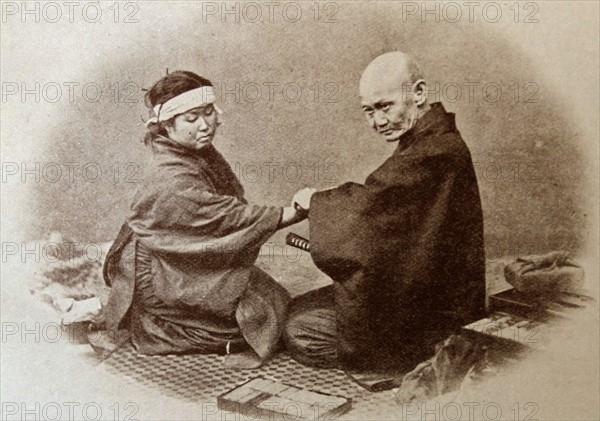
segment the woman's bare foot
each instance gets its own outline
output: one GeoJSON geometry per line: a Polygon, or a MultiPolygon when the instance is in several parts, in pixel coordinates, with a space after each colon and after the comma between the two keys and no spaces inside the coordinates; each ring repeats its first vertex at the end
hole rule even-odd
{"type": "Polygon", "coordinates": [[[101,313],[102,308],[100,300],[97,296],[86,300],[73,301],[72,304],[64,314],[62,322],[64,325],[68,325],[79,322],[92,321],[98,318],[101,313]]]}
{"type": "Polygon", "coordinates": [[[261,366],[263,362],[257,354],[253,351],[250,350],[239,353],[229,354],[225,355],[224,359],[223,364],[225,368],[242,369],[252,369],[257,368],[261,366]]]}

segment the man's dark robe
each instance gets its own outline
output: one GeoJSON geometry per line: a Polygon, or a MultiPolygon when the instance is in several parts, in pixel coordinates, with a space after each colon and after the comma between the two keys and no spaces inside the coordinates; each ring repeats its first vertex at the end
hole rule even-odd
{"type": "Polygon", "coordinates": [[[424,352],[428,337],[435,331],[447,331],[484,316],[485,304],[485,263],[482,212],[477,182],[470,154],[455,125],[454,114],[446,112],[440,103],[434,103],[429,111],[402,137],[394,154],[367,178],[365,184],[347,183],[333,189],[315,193],[311,199],[310,222],[311,255],[316,265],[334,280],[338,362],[345,367],[366,368],[380,366],[402,365],[405,360],[424,352]]]}
{"type": "Polygon", "coordinates": [[[132,204],[132,211],[107,257],[104,269],[105,280],[113,288],[104,312],[108,330],[116,330],[129,311],[133,344],[141,353],[150,354],[185,352],[224,353],[248,345],[261,357],[265,358],[276,348],[284,322],[289,298],[287,291],[254,265],[262,244],[278,229],[282,208],[251,205],[246,202],[241,184],[221,154],[211,146],[195,151],[188,150],[159,135],[153,142],[153,155],[132,204]]]}

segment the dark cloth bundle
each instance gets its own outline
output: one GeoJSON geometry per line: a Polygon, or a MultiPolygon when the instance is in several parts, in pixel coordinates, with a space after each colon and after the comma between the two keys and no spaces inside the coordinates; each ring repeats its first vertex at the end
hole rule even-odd
{"type": "Polygon", "coordinates": [[[575,292],[580,291],[583,286],[584,278],[584,270],[578,265],[572,261],[568,253],[563,251],[555,251],[544,255],[534,256],[529,256],[526,258],[520,258],[505,267],[504,271],[506,281],[512,285],[518,292],[537,293],[543,293],[564,291],[575,292]]]}

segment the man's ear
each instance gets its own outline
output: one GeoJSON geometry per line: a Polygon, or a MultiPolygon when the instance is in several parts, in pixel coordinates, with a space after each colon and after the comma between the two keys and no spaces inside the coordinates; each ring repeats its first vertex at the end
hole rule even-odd
{"type": "Polygon", "coordinates": [[[426,103],[427,99],[427,91],[426,82],[422,79],[418,79],[414,84],[414,95],[415,105],[420,106],[421,106],[426,103]]]}

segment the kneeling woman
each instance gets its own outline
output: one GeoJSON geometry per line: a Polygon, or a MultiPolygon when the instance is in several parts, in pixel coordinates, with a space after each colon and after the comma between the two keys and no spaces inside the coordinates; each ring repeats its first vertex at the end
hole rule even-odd
{"type": "Polygon", "coordinates": [[[113,333],[126,322],[135,348],[142,354],[186,353],[191,352],[227,354],[231,365],[257,366],[272,354],[278,344],[289,301],[288,293],[267,274],[254,266],[262,244],[277,230],[304,219],[304,215],[292,206],[286,208],[251,205],[244,198],[244,190],[231,168],[212,143],[219,123],[220,111],[214,103],[215,96],[211,82],[191,72],[177,71],[163,77],[146,94],[147,105],[153,109],[153,116],[147,123],[149,131],[144,142],[152,149],[152,159],[133,201],[131,215],[123,226],[107,257],[103,275],[113,289],[103,312],[107,327],[113,333]]]}

